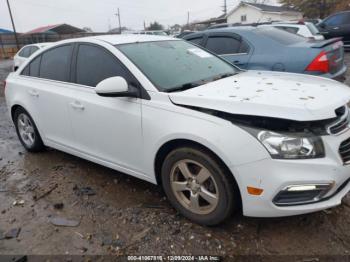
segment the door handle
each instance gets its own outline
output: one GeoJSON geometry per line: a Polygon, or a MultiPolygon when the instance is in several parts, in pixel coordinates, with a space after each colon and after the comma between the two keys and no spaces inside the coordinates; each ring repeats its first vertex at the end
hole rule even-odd
{"type": "Polygon", "coordinates": [[[75,109],[84,110],[85,108],[82,104],[76,101],[77,102],[74,102],[70,103],[71,107],[75,109]]]}
{"type": "Polygon", "coordinates": [[[35,90],[31,89],[33,90],[29,90],[28,92],[31,96],[35,97],[39,97],[39,93],[35,90]]]}

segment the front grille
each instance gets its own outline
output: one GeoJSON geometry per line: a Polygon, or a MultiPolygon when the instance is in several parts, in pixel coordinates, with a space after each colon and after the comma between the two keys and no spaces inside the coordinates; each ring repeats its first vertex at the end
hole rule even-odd
{"type": "Polygon", "coordinates": [[[330,127],[330,129],[329,129],[331,134],[338,134],[342,132],[343,131],[348,128],[349,124],[349,122],[347,118],[343,119],[341,121],[330,127]]]}
{"type": "Polygon", "coordinates": [[[337,122],[334,123],[328,127],[329,134],[337,135],[346,130],[349,129],[349,111],[345,106],[337,109],[335,112],[338,118],[337,122]]]}
{"type": "Polygon", "coordinates": [[[339,150],[339,153],[342,159],[344,164],[350,164],[350,138],[341,143],[339,150]]]}

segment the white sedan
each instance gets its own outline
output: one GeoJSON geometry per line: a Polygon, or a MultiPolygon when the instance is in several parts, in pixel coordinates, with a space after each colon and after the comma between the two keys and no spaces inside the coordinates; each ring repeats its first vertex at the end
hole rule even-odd
{"type": "Polygon", "coordinates": [[[20,141],[29,152],[43,151],[46,145],[156,184],[162,185],[169,200],[176,209],[189,219],[204,225],[215,225],[229,218],[231,214],[241,206],[244,215],[255,217],[273,217],[295,215],[317,211],[338,205],[350,189],[350,147],[349,112],[347,104],[350,100],[350,89],[341,83],[319,77],[277,72],[242,71],[214,55],[196,46],[178,39],[166,37],[134,35],[114,35],[68,40],[58,43],[36,53],[15,72],[9,75],[5,89],[6,99],[20,141]]]}
{"type": "Polygon", "coordinates": [[[280,29],[287,31],[291,33],[297,34],[309,39],[323,41],[321,40],[325,40],[324,36],[320,33],[318,29],[313,23],[309,22],[277,22],[270,24],[262,25],[259,27],[272,27],[280,29]]]}
{"type": "Polygon", "coordinates": [[[16,71],[29,57],[40,49],[41,49],[51,44],[52,43],[36,43],[38,44],[33,44],[27,45],[21,48],[14,57],[13,59],[14,61],[14,65],[13,70],[16,71]]]}

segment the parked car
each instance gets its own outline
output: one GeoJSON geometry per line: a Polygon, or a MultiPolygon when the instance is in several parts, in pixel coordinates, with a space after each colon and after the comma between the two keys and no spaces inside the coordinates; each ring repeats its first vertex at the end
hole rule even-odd
{"type": "Polygon", "coordinates": [[[318,29],[313,23],[309,22],[278,22],[276,23],[261,25],[263,27],[272,27],[284,30],[288,32],[300,35],[309,39],[316,40],[325,40],[324,36],[320,33],[318,29]]]}
{"type": "Polygon", "coordinates": [[[344,11],[346,12],[342,12],[334,14],[325,19],[319,24],[318,25],[320,32],[324,35],[326,39],[328,39],[336,37],[342,37],[344,44],[346,50],[350,50],[350,11],[344,11]]]}
{"type": "Polygon", "coordinates": [[[133,34],[149,35],[153,35],[166,36],[168,35],[165,31],[161,30],[155,30],[151,31],[141,31],[133,32],[133,34]]]}
{"type": "Polygon", "coordinates": [[[65,40],[35,54],[16,71],[7,76],[5,90],[6,101],[20,141],[29,152],[43,151],[46,145],[150,182],[162,185],[169,200],[176,209],[189,219],[204,225],[215,225],[229,218],[233,211],[242,205],[244,215],[256,217],[273,217],[294,215],[318,211],[341,204],[341,200],[350,191],[350,142],[349,113],[350,89],[341,83],[323,78],[298,74],[255,71],[243,71],[220,58],[190,43],[175,38],[137,35],[111,35],[65,40]]]}
{"type": "Polygon", "coordinates": [[[318,19],[316,18],[314,19],[303,19],[305,23],[306,22],[310,22],[313,23],[316,27],[321,21],[322,23],[322,19],[318,19]]]}
{"type": "Polygon", "coordinates": [[[39,43],[37,44],[33,44],[27,45],[21,48],[13,58],[14,62],[13,70],[16,71],[20,66],[23,63],[33,54],[40,49],[45,47],[49,45],[51,43],[39,43]]]}
{"type": "Polygon", "coordinates": [[[301,36],[270,27],[233,27],[229,28],[225,28],[209,30],[185,36],[184,39],[201,46],[218,55],[243,69],[263,70],[274,71],[280,71],[316,75],[334,79],[344,81],[347,68],[344,62],[344,52],[343,43],[338,39],[332,39],[325,41],[311,41],[301,36]]]}
{"type": "Polygon", "coordinates": [[[178,38],[182,38],[181,39],[187,35],[194,33],[196,32],[194,31],[184,30],[186,31],[184,31],[174,37],[178,38]]]}

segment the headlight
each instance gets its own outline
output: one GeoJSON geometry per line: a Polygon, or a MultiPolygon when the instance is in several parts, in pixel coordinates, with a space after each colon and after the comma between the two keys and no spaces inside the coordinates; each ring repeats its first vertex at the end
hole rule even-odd
{"type": "Polygon", "coordinates": [[[324,146],[321,138],[314,136],[306,137],[308,136],[275,133],[271,131],[265,131],[257,130],[249,128],[247,131],[256,136],[256,137],[264,146],[270,154],[272,158],[279,159],[302,159],[321,158],[325,156],[324,146]]]}

